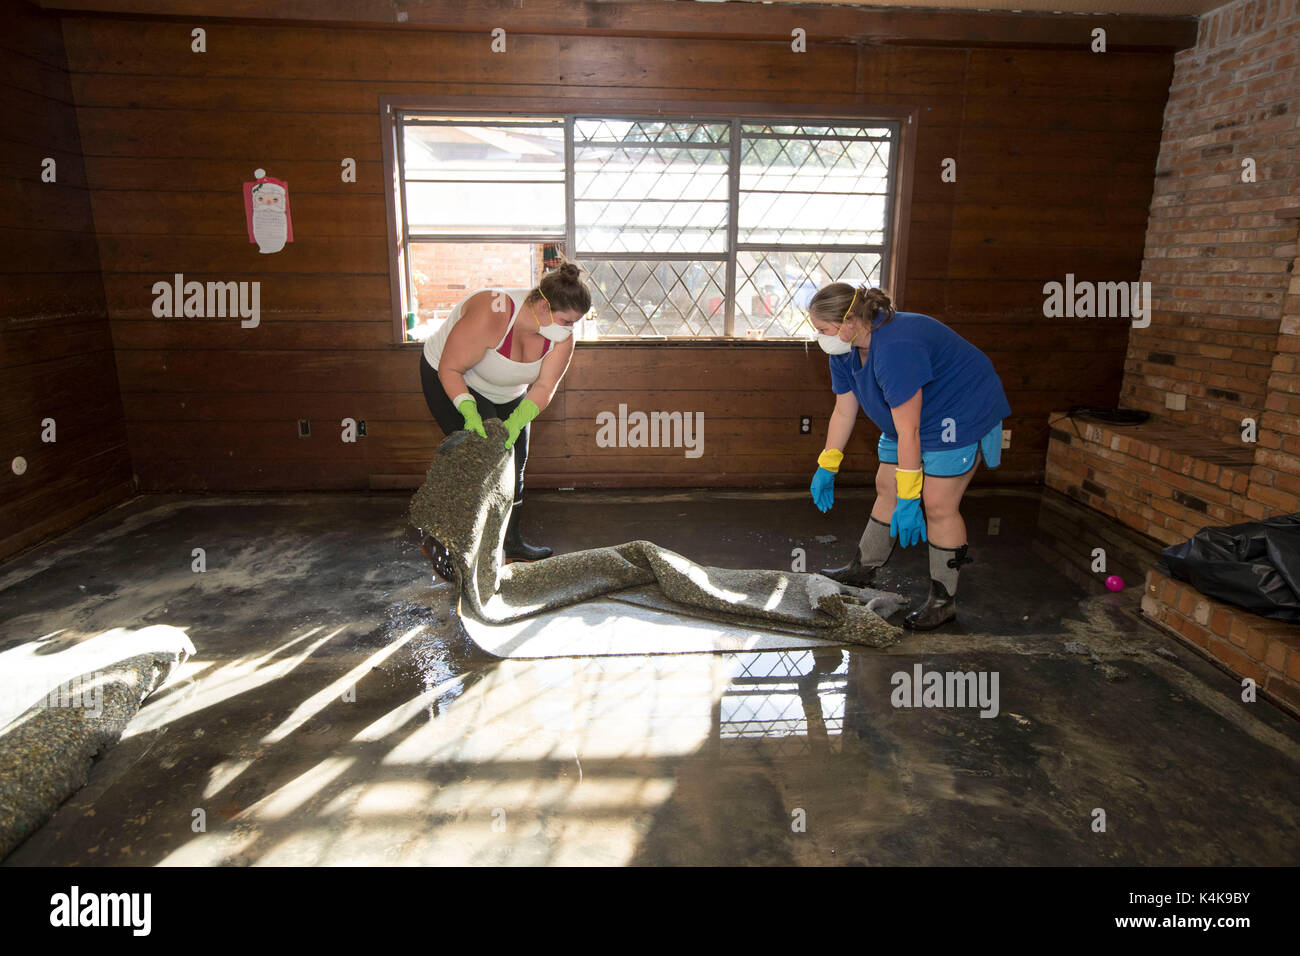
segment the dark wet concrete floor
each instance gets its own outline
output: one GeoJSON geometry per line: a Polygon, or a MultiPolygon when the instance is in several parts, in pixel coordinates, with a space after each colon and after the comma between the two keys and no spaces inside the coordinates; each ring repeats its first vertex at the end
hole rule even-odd
{"type": "MultiPolygon", "coordinates": [[[[1138,617],[1143,572],[1156,556],[1152,544],[1048,491],[971,491],[964,504],[974,563],[962,570],[959,623],[890,648],[492,661],[465,644],[452,613],[450,588],[433,579],[403,523],[406,494],[138,498],[0,568],[0,651],[43,636],[56,647],[117,627],[169,624],[186,630],[199,652],[142,710],[121,742],[97,761],[89,781],[7,864],[1292,864],[1298,861],[1300,725],[1266,702],[1242,703],[1236,681],[1138,617]],[[894,708],[892,674],[922,669],[998,673],[999,715],[982,719],[975,708],[894,708]],[[1113,595],[1088,568],[1098,545],[1130,586],[1113,595]],[[206,549],[207,573],[191,571],[192,549],[206,549]],[[1094,832],[1097,809],[1105,812],[1106,832],[1094,832]]],[[[805,548],[809,570],[848,559],[870,507],[866,493],[841,492],[831,516],[818,515],[805,494],[533,494],[524,523],[528,538],[566,551],[644,537],[708,565],[790,568],[793,548],[805,548]]],[[[927,589],[926,551],[900,548],[877,584],[921,601],[927,589]]]]}

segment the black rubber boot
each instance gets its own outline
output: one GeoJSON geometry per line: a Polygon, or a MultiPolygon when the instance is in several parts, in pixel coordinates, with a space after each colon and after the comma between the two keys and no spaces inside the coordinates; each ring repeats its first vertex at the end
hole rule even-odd
{"type": "Polygon", "coordinates": [[[932,630],[954,619],[956,615],[956,606],[955,597],[949,594],[942,582],[931,579],[928,599],[923,606],[911,612],[904,618],[903,627],[913,630],[932,630]]]}
{"type": "Polygon", "coordinates": [[[869,587],[873,584],[878,568],[864,566],[861,562],[859,553],[856,551],[850,564],[836,569],[823,569],[818,573],[840,583],[855,587],[869,587]]]}
{"type": "Polygon", "coordinates": [[[421,546],[421,551],[430,561],[436,574],[444,580],[450,583],[456,583],[454,566],[451,560],[450,552],[433,537],[426,534],[423,539],[421,546]]]}
{"type": "Polygon", "coordinates": [[[528,544],[522,540],[519,526],[521,517],[521,504],[515,504],[512,509],[508,522],[503,546],[504,556],[507,561],[518,560],[531,561],[543,559],[552,555],[552,549],[545,547],[539,547],[528,544]]]}
{"type": "Polygon", "coordinates": [[[930,545],[930,566],[931,582],[930,593],[924,605],[906,616],[903,623],[904,628],[916,630],[931,630],[954,619],[956,615],[955,594],[962,565],[974,562],[968,555],[968,544],[964,544],[953,550],[930,545]],[[936,579],[936,574],[951,582],[952,592],[944,582],[936,579]],[[949,551],[953,552],[953,557],[944,561],[943,554],[949,551]]]}

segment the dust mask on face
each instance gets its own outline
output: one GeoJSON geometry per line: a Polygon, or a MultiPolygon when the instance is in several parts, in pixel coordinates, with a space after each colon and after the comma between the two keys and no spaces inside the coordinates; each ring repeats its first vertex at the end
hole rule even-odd
{"type": "Polygon", "coordinates": [[[553,342],[561,342],[566,340],[571,336],[573,331],[571,327],[563,326],[553,322],[553,323],[539,329],[539,333],[544,337],[553,342]]]}
{"type": "MultiPolygon", "coordinates": [[[[850,351],[852,347],[852,340],[846,341],[839,338],[838,334],[824,334],[818,333],[816,337],[820,348],[829,355],[837,355],[844,354],[850,351]]],[[[857,298],[857,291],[856,289],[849,306],[839,323],[841,328],[852,311],[857,298]]]]}
{"type": "Polygon", "coordinates": [[[816,337],[819,346],[826,354],[833,355],[843,354],[851,350],[852,344],[839,338],[838,335],[824,334],[819,333],[816,337]]]}
{"type": "MultiPolygon", "coordinates": [[[[534,309],[533,317],[538,327],[538,333],[550,341],[556,343],[566,341],[572,334],[572,328],[558,324],[554,317],[554,309],[546,299],[550,322],[546,327],[541,326],[534,309]]],[[[545,301],[545,295],[538,290],[545,301]]]]}

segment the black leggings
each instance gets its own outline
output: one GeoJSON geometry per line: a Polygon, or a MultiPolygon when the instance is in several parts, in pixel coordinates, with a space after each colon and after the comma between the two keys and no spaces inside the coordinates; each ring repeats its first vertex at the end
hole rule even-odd
{"type": "MultiPolygon", "coordinates": [[[[464,418],[454,406],[441,383],[436,371],[422,354],[420,364],[420,374],[423,393],[429,409],[446,436],[464,428],[464,418]]],[[[522,500],[525,467],[527,458],[530,426],[524,426],[513,446],[515,469],[515,481],[514,504],[520,504],[522,500]]],[[[502,403],[491,401],[467,385],[467,389],[478,405],[479,413],[483,420],[494,418],[504,421],[522,401],[524,396],[502,403]]]]}

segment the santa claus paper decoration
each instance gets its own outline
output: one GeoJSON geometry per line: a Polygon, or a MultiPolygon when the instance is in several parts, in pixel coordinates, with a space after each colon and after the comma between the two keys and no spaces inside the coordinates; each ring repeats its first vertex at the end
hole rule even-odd
{"type": "Polygon", "coordinates": [[[286,182],[267,176],[265,170],[259,168],[254,171],[255,181],[243,183],[245,209],[249,240],[257,244],[260,252],[264,254],[275,253],[283,249],[285,243],[294,241],[286,182]]]}

